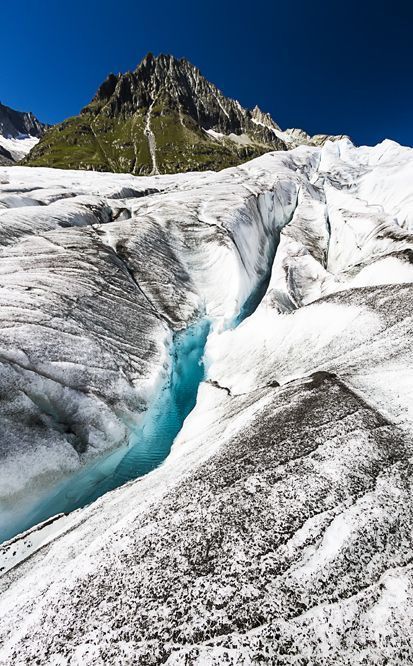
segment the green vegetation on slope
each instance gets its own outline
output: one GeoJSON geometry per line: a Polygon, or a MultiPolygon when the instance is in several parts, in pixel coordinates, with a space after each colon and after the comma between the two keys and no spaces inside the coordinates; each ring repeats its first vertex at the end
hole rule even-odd
{"type": "Polygon", "coordinates": [[[102,84],[91,102],[80,114],[49,130],[25,160],[27,165],[133,173],[144,176],[155,171],[170,173],[198,170],[216,170],[236,165],[271,150],[286,149],[286,144],[276,136],[278,127],[271,118],[257,107],[252,110],[244,109],[237,101],[226,97],[212,84],[203,77],[199,70],[186,60],[162,54],[156,57],[149,53],[134,71],[116,75],[110,74],[102,84]]]}
{"type": "MultiPolygon", "coordinates": [[[[87,111],[78,116],[70,118],[59,125],[48,130],[42,139],[23,162],[28,165],[69,169],[80,169],[132,173],[139,175],[149,175],[152,171],[152,162],[145,127],[147,109],[141,109],[126,118],[120,115],[114,118],[89,107],[87,111]]],[[[239,164],[268,151],[269,147],[262,144],[252,144],[248,146],[240,146],[230,140],[215,140],[199,129],[194,121],[188,116],[171,110],[164,114],[161,107],[153,107],[151,117],[151,129],[155,136],[157,165],[160,173],[171,173],[195,170],[216,170],[239,164]]]]}

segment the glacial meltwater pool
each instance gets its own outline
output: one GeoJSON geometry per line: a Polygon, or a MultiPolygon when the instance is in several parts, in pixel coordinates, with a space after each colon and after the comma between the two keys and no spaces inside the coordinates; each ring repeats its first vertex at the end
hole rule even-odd
{"type": "Polygon", "coordinates": [[[67,513],[90,503],[108,491],[120,486],[126,482],[144,475],[160,465],[169,453],[173,442],[181,428],[184,421],[195,405],[199,385],[204,376],[203,354],[211,323],[205,319],[183,331],[175,333],[171,350],[172,363],[169,379],[145,414],[139,427],[131,433],[128,445],[120,448],[94,461],[66,478],[56,486],[46,491],[42,498],[29,508],[21,508],[5,519],[0,518],[0,542],[10,538],[56,514],[67,513]]]}

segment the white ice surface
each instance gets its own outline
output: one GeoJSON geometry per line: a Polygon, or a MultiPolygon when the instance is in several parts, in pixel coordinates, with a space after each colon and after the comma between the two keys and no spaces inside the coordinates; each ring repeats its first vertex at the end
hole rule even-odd
{"type": "Polygon", "coordinates": [[[28,154],[33,147],[38,143],[39,139],[35,137],[24,136],[16,138],[10,138],[4,137],[0,135],[0,145],[8,151],[12,156],[15,161],[19,161],[28,154]]]}
{"type": "MultiPolygon", "coordinates": [[[[21,663],[47,651],[58,664],[65,627],[74,621],[78,630],[65,639],[63,663],[101,664],[116,653],[121,661],[158,658],[141,613],[148,611],[155,644],[167,645],[169,664],[199,663],[251,663],[278,658],[278,640],[312,663],[409,663],[413,655],[405,639],[413,616],[411,548],[413,494],[410,468],[413,428],[412,283],[412,150],[387,141],[374,148],[356,148],[347,140],[283,153],[271,153],[242,166],[217,173],[144,178],[36,169],[0,169],[0,222],[8,233],[3,260],[5,305],[20,317],[30,302],[30,318],[44,316],[50,265],[28,266],[23,257],[37,247],[38,262],[52,244],[67,242],[82,250],[84,269],[94,283],[104,266],[91,260],[95,245],[82,244],[90,225],[99,231],[102,247],[124,252],[134,278],[163,320],[182,327],[203,310],[214,323],[206,348],[207,375],[198,392],[197,401],[164,464],[148,476],[104,496],[94,504],[3,547],[4,566],[12,569],[0,597],[4,644],[0,651],[0,663],[21,663]],[[234,318],[250,294],[269,277],[267,292],[255,312],[234,329],[234,318]],[[195,545],[209,537],[211,569],[195,557],[195,545]],[[220,511],[229,516],[220,542],[213,529],[220,529],[220,511]],[[190,603],[188,617],[168,612],[190,603]],[[34,284],[42,279],[42,294],[32,302],[34,284]],[[149,558],[138,548],[149,540],[149,558]],[[179,537],[171,544],[168,539],[176,527],[179,537]],[[254,531],[261,515],[265,531],[254,531]],[[298,409],[291,426],[287,414],[298,409]],[[274,239],[281,237],[274,259],[274,239]],[[30,286],[29,297],[18,289],[30,286]],[[12,568],[25,558],[22,569],[12,568]],[[171,583],[163,588],[163,574],[171,583]],[[247,441],[251,454],[241,448],[247,441]]],[[[158,375],[165,360],[161,355],[163,326],[151,320],[139,334],[157,341],[157,353],[142,373],[139,352],[134,351],[132,370],[120,357],[110,321],[105,360],[120,362],[126,383],[107,388],[106,398],[117,397],[117,414],[133,401],[128,391],[143,391],[144,382],[158,375]]],[[[39,337],[34,358],[36,372],[64,360],[39,337]]],[[[13,330],[13,359],[21,362],[34,329],[28,328],[21,337],[13,330]]],[[[84,272],[76,263],[76,293],[85,296],[84,272]]],[[[102,406],[88,402],[86,423],[102,406]]],[[[122,359],[131,356],[127,335],[122,342],[122,359]]],[[[94,329],[87,329],[87,339],[96,340],[94,329]]],[[[85,396],[77,395],[78,410],[85,396]]],[[[75,325],[84,325],[81,312],[75,325]]],[[[65,375],[65,365],[54,380],[65,375]]]]}

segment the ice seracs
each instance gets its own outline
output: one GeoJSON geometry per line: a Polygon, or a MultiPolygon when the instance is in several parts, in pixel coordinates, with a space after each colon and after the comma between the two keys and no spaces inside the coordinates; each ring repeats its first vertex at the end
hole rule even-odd
{"type": "Polygon", "coordinates": [[[0,599],[1,629],[0,663],[118,663],[177,664],[267,663],[404,664],[413,660],[409,629],[413,618],[412,532],[412,483],[413,387],[412,330],[413,239],[411,233],[413,151],[388,141],[374,148],[355,148],[347,139],[270,154],[223,172],[147,178],[17,168],[0,170],[0,223],[5,229],[1,274],[4,447],[9,499],[21,499],[128,441],[128,433],[143,418],[168,374],[172,335],[207,317],[211,324],[204,353],[205,378],[199,385],[195,403],[163,465],[146,476],[105,495],[86,508],[35,529],[3,546],[0,565],[6,573],[0,599]]]}

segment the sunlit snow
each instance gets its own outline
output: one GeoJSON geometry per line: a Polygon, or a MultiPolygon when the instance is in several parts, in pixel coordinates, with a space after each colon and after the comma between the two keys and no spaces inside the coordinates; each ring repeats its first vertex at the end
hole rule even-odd
{"type": "Polygon", "coordinates": [[[148,177],[13,167],[0,169],[1,441],[0,512],[5,538],[33,524],[29,531],[0,546],[0,567],[6,583],[0,596],[1,634],[0,662],[41,660],[52,663],[276,664],[280,654],[322,663],[355,663],[355,644],[369,663],[398,663],[399,655],[413,659],[409,636],[413,615],[413,493],[411,464],[413,433],[412,285],[413,281],[413,150],[388,141],[369,149],[343,141],[270,153],[241,166],[223,171],[148,177]],[[56,518],[51,517],[91,502],[84,508],[56,518]]]}

